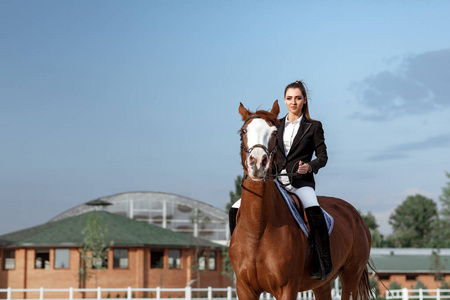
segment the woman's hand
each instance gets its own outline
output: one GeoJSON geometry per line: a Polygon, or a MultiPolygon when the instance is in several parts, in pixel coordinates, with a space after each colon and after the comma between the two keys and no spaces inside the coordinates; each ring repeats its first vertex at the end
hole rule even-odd
{"type": "Polygon", "coordinates": [[[302,161],[299,161],[299,166],[297,172],[297,173],[302,174],[306,174],[311,170],[311,166],[310,165],[306,163],[302,163],[302,161]]]}

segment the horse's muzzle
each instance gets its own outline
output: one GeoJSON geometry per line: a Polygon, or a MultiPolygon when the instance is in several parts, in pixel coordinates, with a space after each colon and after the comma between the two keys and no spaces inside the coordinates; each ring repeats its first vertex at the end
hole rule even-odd
{"type": "Polygon", "coordinates": [[[255,181],[259,181],[264,179],[269,168],[270,160],[267,153],[264,149],[260,148],[254,148],[248,155],[246,161],[247,168],[249,177],[255,181]]]}

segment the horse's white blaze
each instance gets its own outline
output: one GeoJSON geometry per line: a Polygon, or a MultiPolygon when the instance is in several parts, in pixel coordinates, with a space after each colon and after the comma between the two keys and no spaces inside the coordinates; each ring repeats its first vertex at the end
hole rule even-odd
{"type": "MultiPolygon", "coordinates": [[[[267,149],[271,137],[274,131],[276,131],[276,127],[268,125],[267,122],[262,119],[254,119],[247,127],[247,143],[248,149],[252,148],[256,145],[264,145],[267,149]]],[[[253,158],[253,168],[249,168],[249,173],[250,177],[264,177],[266,172],[269,167],[269,164],[262,165],[263,161],[267,154],[262,148],[256,146],[246,158],[247,166],[250,166],[253,158]]]]}

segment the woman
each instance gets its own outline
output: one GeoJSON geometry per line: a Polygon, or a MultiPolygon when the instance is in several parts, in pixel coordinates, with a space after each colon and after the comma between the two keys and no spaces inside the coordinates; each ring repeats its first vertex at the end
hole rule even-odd
{"type": "MultiPolygon", "coordinates": [[[[278,128],[278,143],[276,169],[281,173],[298,173],[294,176],[278,176],[278,180],[282,183],[287,190],[298,195],[304,207],[310,226],[310,239],[315,259],[314,263],[315,267],[311,275],[312,278],[326,280],[326,276],[331,273],[332,269],[327,226],[315,192],[315,183],[313,174],[326,165],[328,159],[322,126],[321,122],[311,119],[308,108],[308,101],[305,86],[302,81],[297,81],[285,87],[284,100],[289,113],[280,121],[278,128]],[[314,152],[317,158],[311,160],[314,152]]],[[[240,200],[230,210],[230,231],[233,232],[235,225],[235,220],[240,200]]]]}
{"type": "Polygon", "coordinates": [[[331,273],[332,269],[328,232],[327,226],[316,196],[314,174],[327,164],[327,154],[323,130],[321,122],[311,119],[309,112],[307,95],[305,85],[299,80],[285,87],[284,100],[289,112],[280,122],[278,129],[279,133],[277,154],[276,169],[281,170],[280,174],[287,173],[299,173],[295,176],[278,176],[278,180],[284,185],[287,190],[297,195],[302,202],[309,222],[310,230],[310,240],[315,258],[315,268],[310,277],[326,281],[326,276],[331,273]],[[311,160],[315,152],[316,158],[311,160]]]}

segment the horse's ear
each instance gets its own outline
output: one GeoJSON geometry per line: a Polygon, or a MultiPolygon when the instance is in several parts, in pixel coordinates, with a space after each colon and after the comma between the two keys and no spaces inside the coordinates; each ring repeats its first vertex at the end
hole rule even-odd
{"type": "Polygon", "coordinates": [[[240,103],[239,110],[240,115],[242,116],[242,120],[244,121],[250,116],[250,112],[244,107],[242,103],[240,103]]]}
{"type": "Polygon", "coordinates": [[[276,115],[277,117],[280,111],[279,105],[278,104],[278,100],[275,100],[274,105],[273,103],[272,111],[271,109],[270,113],[276,115]]]}

